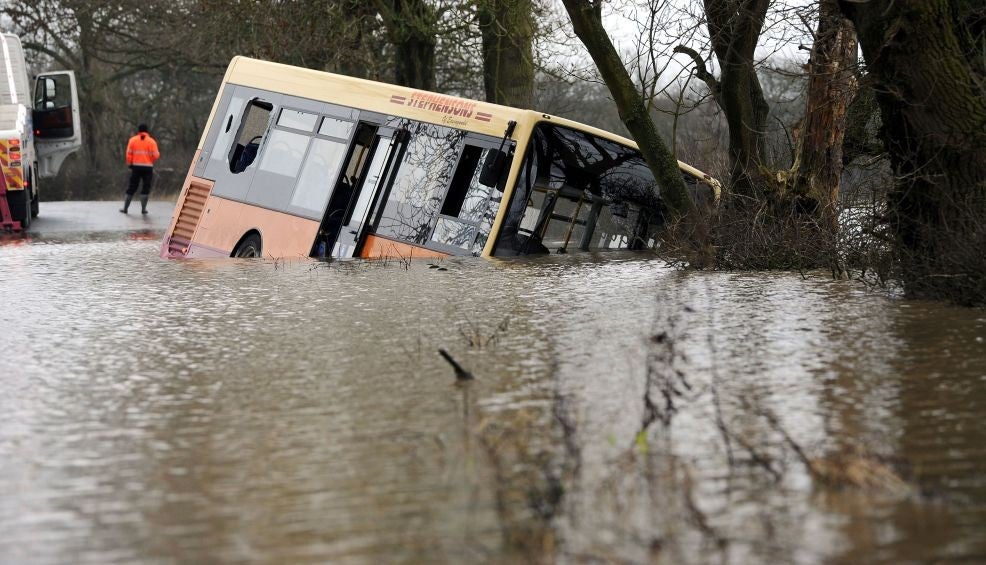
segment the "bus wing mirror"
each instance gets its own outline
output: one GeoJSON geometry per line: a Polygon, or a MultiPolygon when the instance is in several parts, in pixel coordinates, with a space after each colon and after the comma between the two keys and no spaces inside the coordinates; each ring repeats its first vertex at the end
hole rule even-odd
{"type": "Polygon", "coordinates": [[[484,186],[493,187],[497,185],[508,162],[507,154],[503,151],[498,149],[491,149],[484,160],[479,178],[479,182],[484,186]]]}

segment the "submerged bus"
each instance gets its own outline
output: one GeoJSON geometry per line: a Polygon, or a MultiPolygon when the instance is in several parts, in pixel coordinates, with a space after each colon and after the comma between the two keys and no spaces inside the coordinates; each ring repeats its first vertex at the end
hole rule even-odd
{"type": "MultiPolygon", "coordinates": [[[[659,189],[633,141],[583,124],[546,114],[237,56],[229,65],[161,246],[162,257],[368,257],[508,256],[581,250],[636,249],[652,246],[665,214],[659,189]]],[[[679,161],[680,170],[695,195],[715,200],[719,184],[707,175],[679,161]]]]}

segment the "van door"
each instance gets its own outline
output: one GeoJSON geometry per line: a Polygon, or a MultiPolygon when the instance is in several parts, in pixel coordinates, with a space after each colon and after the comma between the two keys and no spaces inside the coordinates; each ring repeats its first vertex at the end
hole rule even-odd
{"type": "Polygon", "coordinates": [[[57,174],[66,157],[80,148],[82,144],[82,133],[76,80],[73,71],[57,71],[39,75],[36,79],[32,118],[35,149],[38,163],[38,176],[43,177],[51,177],[57,174]]]}

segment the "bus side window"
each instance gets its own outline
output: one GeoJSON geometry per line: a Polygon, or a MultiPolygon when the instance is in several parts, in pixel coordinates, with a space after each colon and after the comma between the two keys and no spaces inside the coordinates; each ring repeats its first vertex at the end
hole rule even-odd
{"type": "Polygon", "coordinates": [[[270,116],[273,109],[273,104],[254,99],[247,105],[240,122],[240,126],[229,154],[229,163],[230,171],[235,174],[244,171],[255,161],[261,143],[267,130],[270,116]]]}
{"type": "Polygon", "coordinates": [[[486,243],[498,206],[502,190],[498,187],[485,186],[480,180],[483,164],[489,155],[496,153],[495,149],[466,144],[463,148],[458,164],[453,175],[431,240],[441,244],[462,248],[478,255],[486,243]]]}
{"type": "Polygon", "coordinates": [[[453,217],[464,217],[471,220],[478,220],[474,216],[474,210],[479,204],[484,203],[490,189],[479,184],[477,170],[483,150],[482,148],[469,145],[464,145],[461,157],[451,181],[450,186],[441,210],[441,214],[453,217]]]}
{"type": "Polygon", "coordinates": [[[465,133],[448,127],[418,122],[409,121],[410,135],[402,160],[395,174],[387,199],[374,227],[379,235],[409,243],[422,245],[428,242],[442,203],[442,195],[451,178],[459,156],[458,147],[465,133]]]}

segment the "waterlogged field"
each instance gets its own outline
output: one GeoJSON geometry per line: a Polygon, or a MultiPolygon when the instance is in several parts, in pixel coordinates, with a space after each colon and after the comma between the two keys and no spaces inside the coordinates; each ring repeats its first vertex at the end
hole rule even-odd
{"type": "Polygon", "coordinates": [[[159,230],[87,235],[64,234],[0,244],[0,281],[4,290],[4,340],[0,372],[0,563],[260,562],[840,562],[985,560],[986,551],[986,313],[898,300],[820,275],[679,272],[644,254],[571,255],[507,261],[483,260],[315,263],[307,260],[164,261],[157,257],[159,230]],[[459,383],[441,348],[476,378],[459,383]]]}

